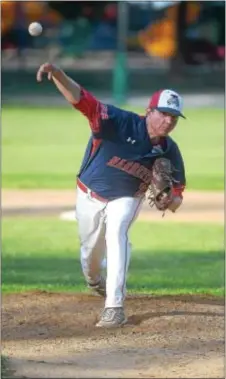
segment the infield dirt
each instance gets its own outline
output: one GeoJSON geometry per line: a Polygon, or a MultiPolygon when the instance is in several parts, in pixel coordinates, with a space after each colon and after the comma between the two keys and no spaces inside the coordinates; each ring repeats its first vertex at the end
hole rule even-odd
{"type": "Polygon", "coordinates": [[[9,357],[10,369],[14,371],[14,375],[20,377],[54,378],[58,377],[65,378],[86,378],[90,377],[97,378],[135,378],[224,378],[224,303],[222,299],[197,296],[159,297],[129,296],[126,301],[126,310],[128,317],[128,325],[119,329],[109,330],[96,328],[94,323],[98,320],[104,300],[96,296],[37,292],[32,292],[25,294],[14,294],[3,296],[2,311],[2,342],[3,354],[9,357]]]}
{"type": "MultiPolygon", "coordinates": [[[[74,209],[76,201],[76,192],[69,190],[2,190],[2,211],[3,215],[24,215],[33,216],[37,215],[60,214],[60,212],[72,210],[74,209]]],[[[143,207],[138,219],[156,222],[160,221],[163,222],[173,221],[178,222],[211,222],[224,223],[224,192],[210,192],[194,191],[192,192],[187,192],[184,196],[184,202],[180,209],[175,213],[167,212],[164,218],[162,218],[162,213],[153,208],[150,208],[147,202],[144,203],[143,207]]]]}

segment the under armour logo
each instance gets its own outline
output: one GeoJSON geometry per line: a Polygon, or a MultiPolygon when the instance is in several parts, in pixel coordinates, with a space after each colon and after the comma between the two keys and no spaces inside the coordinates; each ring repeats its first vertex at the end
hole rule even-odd
{"type": "Polygon", "coordinates": [[[131,142],[129,143],[133,144],[137,141],[136,140],[132,140],[132,138],[130,137],[128,137],[127,142],[131,142]]]}

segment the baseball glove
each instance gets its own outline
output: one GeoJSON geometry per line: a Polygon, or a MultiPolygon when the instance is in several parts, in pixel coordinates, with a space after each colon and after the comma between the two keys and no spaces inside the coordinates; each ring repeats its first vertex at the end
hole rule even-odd
{"type": "Polygon", "coordinates": [[[176,181],[173,177],[173,173],[175,170],[171,163],[169,159],[165,158],[159,158],[155,160],[152,169],[152,179],[147,192],[147,199],[151,207],[155,205],[158,210],[163,211],[167,210],[173,199],[173,185],[176,181]]]}

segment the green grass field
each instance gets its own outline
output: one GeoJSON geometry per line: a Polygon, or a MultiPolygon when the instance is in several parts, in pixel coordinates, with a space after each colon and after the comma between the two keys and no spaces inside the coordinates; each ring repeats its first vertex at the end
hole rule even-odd
{"type": "MultiPolygon", "coordinates": [[[[75,180],[89,135],[89,128],[88,123],[84,117],[70,107],[52,109],[46,108],[28,108],[4,107],[2,111],[2,188],[74,188],[75,180]]],[[[224,184],[224,111],[219,109],[189,109],[185,110],[187,121],[181,120],[177,128],[172,135],[179,144],[184,158],[187,177],[187,190],[223,190],[224,184]]],[[[142,115],[143,109],[133,109],[142,115]]]]}
{"type": "MultiPolygon", "coordinates": [[[[206,294],[223,295],[224,277],[223,226],[219,225],[184,224],[158,224],[143,222],[137,222],[131,229],[131,241],[133,245],[131,264],[128,279],[128,290],[136,293],[175,294],[202,293],[206,294]]],[[[4,218],[2,228],[2,292],[17,292],[38,289],[57,291],[86,291],[80,265],[78,236],[76,223],[63,221],[51,218],[4,218]]]]}

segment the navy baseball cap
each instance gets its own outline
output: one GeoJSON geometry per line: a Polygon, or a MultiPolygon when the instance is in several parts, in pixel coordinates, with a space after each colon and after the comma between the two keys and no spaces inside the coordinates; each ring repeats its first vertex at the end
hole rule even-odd
{"type": "Polygon", "coordinates": [[[171,114],[175,116],[179,116],[185,118],[187,118],[182,114],[182,110],[183,104],[182,98],[179,94],[172,90],[168,89],[163,89],[165,90],[160,90],[154,93],[151,98],[149,104],[149,108],[156,109],[160,111],[161,112],[166,112],[171,114]]]}

